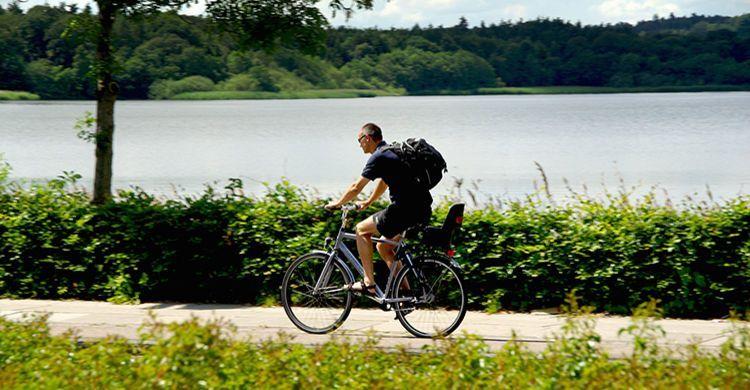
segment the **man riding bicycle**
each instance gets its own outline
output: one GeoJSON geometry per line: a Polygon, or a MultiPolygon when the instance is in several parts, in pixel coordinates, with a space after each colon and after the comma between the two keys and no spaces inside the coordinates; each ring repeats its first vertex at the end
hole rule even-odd
{"type": "MultiPolygon", "coordinates": [[[[432,198],[428,189],[419,185],[409,173],[408,167],[396,154],[383,139],[381,129],[373,123],[367,123],[358,131],[357,140],[364,154],[371,154],[358,180],[351,184],[339,200],[328,203],[325,207],[329,209],[335,209],[354,199],[371,180],[376,182],[375,189],[368,199],[357,203],[358,209],[365,209],[375,202],[388,188],[391,202],[387,208],[372,215],[356,225],[356,241],[359,254],[365,273],[364,279],[349,286],[354,291],[360,291],[369,295],[375,295],[376,290],[373,269],[373,254],[372,235],[379,235],[393,241],[400,241],[402,232],[409,228],[430,221],[432,198]]],[[[395,258],[394,246],[384,243],[377,243],[378,252],[390,269],[395,258]]]]}
{"type": "Polygon", "coordinates": [[[380,309],[394,312],[397,319],[408,332],[417,337],[446,337],[459,327],[466,313],[467,298],[463,285],[460,266],[453,258],[451,247],[452,235],[462,223],[464,204],[451,205],[441,227],[426,226],[418,232],[420,253],[414,255],[402,234],[405,230],[428,222],[431,216],[431,198],[429,191],[442,177],[446,164],[439,152],[422,139],[408,139],[403,143],[388,145],[383,140],[381,129],[375,124],[367,123],[358,131],[357,142],[365,154],[371,154],[358,180],[351,184],[341,198],[326,205],[328,209],[342,208],[340,228],[335,238],[327,238],[325,250],[314,250],[295,259],[285,272],[281,287],[281,301],[285,311],[295,326],[308,333],[321,334],[332,332],[341,326],[352,311],[356,291],[377,303],[380,309]],[[346,231],[348,211],[367,208],[382,195],[387,188],[390,192],[391,203],[387,208],[376,213],[357,224],[355,234],[346,231]],[[373,271],[373,241],[377,243],[378,252],[387,263],[390,272],[386,283],[376,287],[373,271]],[[344,204],[353,200],[371,180],[376,182],[375,189],[366,201],[357,202],[355,206],[344,204]],[[356,257],[343,241],[355,239],[360,259],[356,257]],[[359,282],[355,274],[362,278],[359,282]]]}

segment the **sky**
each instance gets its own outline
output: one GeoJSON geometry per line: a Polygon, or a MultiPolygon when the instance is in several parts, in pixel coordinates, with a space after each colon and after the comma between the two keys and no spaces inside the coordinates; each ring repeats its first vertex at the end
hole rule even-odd
{"type": "MultiPolygon", "coordinates": [[[[375,0],[375,7],[370,11],[359,11],[347,22],[341,15],[331,19],[331,12],[326,8],[327,0],[322,0],[319,5],[334,26],[344,25],[352,27],[377,27],[381,28],[435,25],[451,26],[456,24],[461,16],[466,17],[471,26],[478,25],[483,21],[487,24],[504,20],[516,21],[520,19],[528,20],[540,17],[560,18],[574,22],[579,21],[584,24],[592,24],[625,22],[634,23],[641,20],[648,20],[655,14],[666,16],[673,12],[676,16],[686,16],[691,14],[720,15],[733,16],[750,13],[750,0],[389,0],[375,0]]],[[[56,5],[60,2],[56,0],[28,0],[20,5],[24,8],[46,3],[56,5]]],[[[185,11],[188,14],[199,14],[203,12],[203,0],[185,11]]],[[[66,0],[68,4],[76,3],[82,6],[93,2],[89,0],[66,0]]],[[[0,5],[7,6],[11,0],[0,0],[0,5]]]]}

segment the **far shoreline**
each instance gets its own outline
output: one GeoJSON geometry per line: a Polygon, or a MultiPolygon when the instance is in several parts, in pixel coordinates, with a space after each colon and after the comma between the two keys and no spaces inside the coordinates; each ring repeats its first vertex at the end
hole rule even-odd
{"type": "Polygon", "coordinates": [[[478,89],[469,91],[426,91],[423,93],[413,93],[410,95],[546,95],[569,94],[609,94],[632,93],[669,93],[692,92],[719,92],[750,91],[750,85],[693,85],[689,86],[665,86],[643,87],[616,87],[566,86],[511,87],[479,88],[478,89]]]}
{"type": "MultiPolygon", "coordinates": [[[[436,90],[409,92],[401,90],[336,89],[318,89],[295,91],[280,91],[276,92],[260,91],[215,91],[185,92],[168,99],[173,101],[260,100],[323,99],[335,99],[366,98],[390,96],[480,96],[503,95],[558,95],[643,93],[679,93],[702,92],[735,92],[750,91],[750,85],[689,85],[684,86],[624,87],[559,86],[511,87],[480,88],[471,90],[436,90]]],[[[88,101],[95,99],[42,99],[39,95],[24,91],[6,91],[0,90],[0,102],[7,101],[49,101],[53,100],[88,101]]],[[[127,99],[119,98],[120,101],[134,100],[143,101],[158,101],[158,99],[127,99]]]]}

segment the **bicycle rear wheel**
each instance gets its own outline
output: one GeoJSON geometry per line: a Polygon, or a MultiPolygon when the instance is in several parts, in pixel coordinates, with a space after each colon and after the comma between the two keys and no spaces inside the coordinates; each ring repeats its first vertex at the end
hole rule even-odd
{"type": "Polygon", "coordinates": [[[397,318],[405,329],[416,337],[439,337],[449,335],[459,327],[466,313],[466,296],[463,286],[463,281],[459,271],[450,265],[449,261],[439,258],[425,258],[420,260],[416,260],[414,268],[404,267],[395,278],[394,298],[412,298],[412,302],[398,304],[396,311],[397,318]],[[421,273],[422,277],[418,277],[417,273],[421,273]]]}
{"type": "Polygon", "coordinates": [[[329,255],[322,252],[315,252],[303,256],[294,261],[284,275],[281,291],[281,300],[286,313],[292,322],[300,329],[308,333],[321,334],[328,333],[338,328],[347,319],[353,304],[352,293],[343,287],[352,282],[348,270],[338,261],[333,261],[330,274],[325,284],[315,291],[315,287],[323,271],[329,255]]]}

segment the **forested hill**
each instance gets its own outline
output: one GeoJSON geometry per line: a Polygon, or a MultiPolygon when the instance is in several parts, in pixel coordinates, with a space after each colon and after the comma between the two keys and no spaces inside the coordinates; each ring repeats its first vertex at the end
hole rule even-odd
{"type": "Polygon", "coordinates": [[[714,31],[724,29],[735,31],[743,27],[746,32],[750,25],[750,15],[746,15],[738,17],[718,16],[707,16],[694,14],[686,17],[676,17],[671,13],[669,17],[663,18],[656,16],[651,20],[638,22],[635,26],[634,30],[638,32],[644,32],[655,33],[660,32],[664,33],[687,32],[697,34],[704,34],[709,31],[714,31]]]}
{"type": "MultiPolygon", "coordinates": [[[[726,84],[750,84],[750,14],[738,17],[700,16],[658,18],[633,25],[625,24],[586,26],[557,19],[491,23],[471,28],[463,17],[457,25],[449,27],[415,26],[409,29],[365,29],[337,28],[329,30],[326,44],[319,56],[306,56],[290,48],[280,49],[272,53],[242,52],[230,37],[213,33],[209,22],[203,18],[164,13],[144,19],[118,18],[114,31],[119,67],[117,78],[123,98],[168,98],[186,91],[298,91],[316,89],[365,89],[416,92],[454,90],[470,91],[482,87],[509,86],[611,86],[615,87],[726,84]]],[[[74,17],[80,25],[92,19],[91,10],[68,6],[35,6],[24,12],[14,4],[0,9],[0,90],[24,90],[38,93],[44,98],[93,98],[93,81],[87,76],[93,57],[93,45],[84,41],[80,30],[70,30],[66,38],[61,37],[74,17]]]]}

